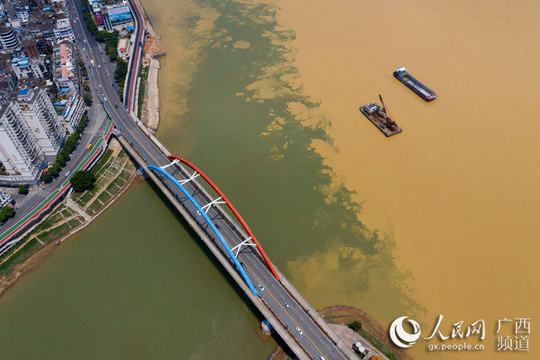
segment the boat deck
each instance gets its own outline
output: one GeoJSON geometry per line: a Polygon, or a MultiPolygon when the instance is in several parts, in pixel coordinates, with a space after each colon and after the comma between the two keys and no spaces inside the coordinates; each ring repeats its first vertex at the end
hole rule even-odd
{"type": "Polygon", "coordinates": [[[360,106],[360,110],[378,129],[387,137],[389,137],[400,133],[403,131],[401,127],[397,124],[397,129],[393,131],[389,129],[385,126],[385,120],[379,116],[370,114],[365,110],[364,106],[360,106]]]}
{"type": "Polygon", "coordinates": [[[428,102],[436,99],[438,95],[432,90],[419,81],[407,72],[405,68],[401,67],[394,71],[393,76],[397,78],[401,82],[422,98],[424,100],[428,102]]]}

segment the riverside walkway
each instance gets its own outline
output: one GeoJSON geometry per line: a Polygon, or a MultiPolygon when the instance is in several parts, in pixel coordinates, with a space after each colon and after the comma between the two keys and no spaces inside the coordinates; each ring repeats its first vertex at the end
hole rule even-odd
{"type": "MultiPolygon", "coordinates": [[[[65,178],[64,182],[37,206],[21,219],[0,234],[0,256],[6,252],[39,223],[48,210],[52,208],[61,201],[69,191],[71,187],[69,182],[69,178],[65,178]]],[[[110,120],[102,137],[89,152],[82,162],[75,168],[74,172],[91,168],[99,159],[106,149],[108,140],[110,139],[114,125],[110,120]]]]}

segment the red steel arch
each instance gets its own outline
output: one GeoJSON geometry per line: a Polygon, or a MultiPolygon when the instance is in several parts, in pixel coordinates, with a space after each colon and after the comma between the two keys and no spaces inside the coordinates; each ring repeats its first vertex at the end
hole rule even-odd
{"type": "Polygon", "coordinates": [[[249,228],[243,219],[237,211],[232,204],[218,187],[201,171],[194,165],[183,158],[172,155],[167,156],[169,160],[178,160],[182,163],[186,165],[199,174],[222,198],[226,203],[229,208],[234,214],[240,222],[242,226],[251,238],[255,244],[260,254],[261,254],[270,270],[279,282],[280,278],[277,272],[254,235],[249,228]]]}

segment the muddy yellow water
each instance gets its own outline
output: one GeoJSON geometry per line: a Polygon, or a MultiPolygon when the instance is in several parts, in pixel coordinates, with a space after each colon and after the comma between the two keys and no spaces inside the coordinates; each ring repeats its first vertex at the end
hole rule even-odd
{"type": "MultiPolygon", "coordinates": [[[[495,348],[493,323],[505,317],[538,317],[539,276],[538,261],[540,230],[539,216],[540,198],[538,187],[540,177],[539,120],[540,70],[538,66],[540,33],[538,19],[540,4],[534,1],[515,3],[500,1],[382,1],[281,1],[280,17],[285,25],[295,30],[296,62],[306,91],[322,100],[321,107],[331,120],[330,131],[339,153],[321,152],[348,188],[357,192],[354,198],[362,203],[363,210],[357,215],[370,227],[395,236],[397,264],[412,273],[411,284],[415,298],[427,308],[426,322],[431,329],[440,312],[450,324],[464,319],[467,324],[478,318],[486,319],[491,336],[481,357],[490,359],[495,348]],[[398,137],[387,139],[357,111],[359,105],[377,99],[381,93],[391,114],[404,130],[398,137]],[[434,103],[426,103],[390,75],[398,66],[403,66],[440,95],[434,103]]],[[[538,337],[532,332],[530,347],[538,354],[538,337]]]]}
{"type": "MultiPolygon", "coordinates": [[[[484,351],[428,352],[428,345],[447,345],[450,341],[420,339],[409,351],[416,359],[538,359],[540,336],[537,332],[539,285],[538,267],[540,154],[538,150],[540,77],[538,66],[540,31],[538,2],[466,1],[267,1],[161,0],[142,2],[167,51],[159,77],[162,106],[158,137],[170,151],[189,159],[209,175],[235,205],[273,261],[316,308],[339,304],[361,307],[388,328],[394,319],[405,314],[420,322],[422,339],[430,336],[439,314],[444,316],[440,329],[442,336],[452,335],[452,324],[464,320],[461,329],[466,335],[468,325],[480,319],[485,321],[485,341],[474,334],[453,343],[482,344],[484,351]],[[388,140],[358,110],[359,106],[377,99],[381,93],[393,118],[402,126],[404,132],[388,140]],[[390,75],[398,66],[403,66],[440,95],[436,102],[426,103],[390,75]],[[531,318],[530,334],[514,334],[517,318],[531,318]],[[500,330],[496,335],[497,320],[507,318],[500,330]]],[[[264,344],[255,332],[261,318],[245,301],[237,287],[196,237],[147,183],[136,185],[100,219],[72,239],[0,301],[0,357],[34,359],[83,358],[170,359],[265,359],[277,344],[272,340],[264,344]]]]}

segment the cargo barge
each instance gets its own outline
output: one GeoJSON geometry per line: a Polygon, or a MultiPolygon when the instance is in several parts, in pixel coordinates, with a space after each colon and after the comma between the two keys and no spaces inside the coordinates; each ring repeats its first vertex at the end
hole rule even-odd
{"type": "Polygon", "coordinates": [[[395,135],[402,132],[402,128],[394,121],[390,118],[384,105],[381,95],[379,95],[380,100],[382,105],[378,105],[376,102],[371,102],[360,107],[360,111],[387,137],[395,135]]]}
{"type": "Polygon", "coordinates": [[[428,102],[436,99],[438,95],[433,91],[424,85],[419,81],[409,74],[404,67],[400,67],[394,71],[393,76],[395,77],[423,99],[428,102]]]}

